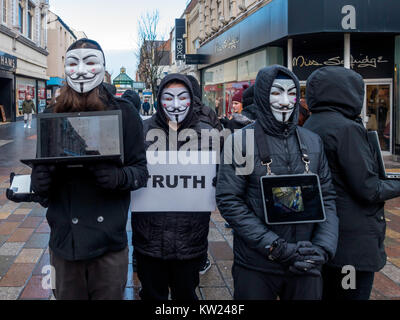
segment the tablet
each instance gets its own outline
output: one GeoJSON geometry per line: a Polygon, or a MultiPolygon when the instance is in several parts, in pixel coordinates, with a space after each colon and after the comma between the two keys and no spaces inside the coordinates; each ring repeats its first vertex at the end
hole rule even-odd
{"type": "Polygon", "coordinates": [[[266,223],[271,225],[278,224],[289,224],[312,223],[322,222],[326,220],[319,178],[316,174],[301,174],[297,175],[264,176],[260,178],[261,187],[265,217],[266,223]]]}

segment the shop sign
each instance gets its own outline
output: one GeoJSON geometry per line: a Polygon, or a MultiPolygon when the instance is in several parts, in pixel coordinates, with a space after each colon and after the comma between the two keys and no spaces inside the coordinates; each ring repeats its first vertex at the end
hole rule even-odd
{"type": "Polygon", "coordinates": [[[230,37],[219,43],[218,41],[216,44],[216,45],[215,49],[216,53],[221,53],[227,50],[232,50],[237,49],[239,48],[239,44],[240,42],[239,37],[235,36],[237,37],[230,37]]]}
{"type": "Polygon", "coordinates": [[[1,69],[14,72],[16,70],[17,66],[17,58],[15,57],[0,51],[0,69],[1,69]]]}
{"type": "Polygon", "coordinates": [[[186,32],[186,23],[185,19],[175,19],[175,59],[178,60],[185,60],[186,49],[185,46],[185,40],[184,36],[186,32]]]}

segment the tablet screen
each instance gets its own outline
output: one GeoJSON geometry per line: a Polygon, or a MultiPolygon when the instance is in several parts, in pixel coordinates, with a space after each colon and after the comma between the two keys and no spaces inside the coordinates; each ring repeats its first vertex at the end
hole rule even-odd
{"type": "Polygon", "coordinates": [[[264,211],[267,224],[279,224],[308,223],[321,222],[325,220],[325,215],[319,180],[318,176],[313,174],[278,176],[266,176],[261,178],[261,186],[263,197],[264,207],[264,211]]]}

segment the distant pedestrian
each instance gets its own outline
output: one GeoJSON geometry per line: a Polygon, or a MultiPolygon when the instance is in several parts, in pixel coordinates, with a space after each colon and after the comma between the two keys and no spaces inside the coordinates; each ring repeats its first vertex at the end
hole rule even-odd
{"type": "Polygon", "coordinates": [[[240,129],[254,122],[242,114],[243,108],[243,90],[238,90],[233,96],[232,98],[233,112],[231,116],[225,117],[221,119],[221,122],[224,127],[225,128],[231,130],[232,132],[235,130],[240,129]]]}
{"type": "Polygon", "coordinates": [[[150,104],[147,99],[146,99],[142,106],[143,111],[143,115],[149,116],[150,106],[151,108],[150,104]]]}
{"type": "Polygon", "coordinates": [[[243,108],[242,115],[247,117],[248,119],[252,120],[256,120],[256,108],[254,102],[254,85],[251,85],[250,87],[244,90],[242,100],[243,108]]]}
{"type": "Polygon", "coordinates": [[[24,128],[31,128],[32,116],[32,114],[35,110],[35,105],[30,94],[28,94],[27,93],[26,98],[23,102],[22,106],[24,118],[24,128]]]}
{"type": "Polygon", "coordinates": [[[332,179],[337,195],[336,203],[339,220],[339,240],[336,255],[323,269],[322,275],[324,280],[323,300],[368,300],[373,286],[374,274],[385,266],[387,257],[385,251],[384,244],[386,224],[384,213],[385,201],[400,196],[400,181],[384,180],[379,177],[378,162],[377,156],[369,144],[367,130],[363,125],[360,115],[363,107],[365,91],[363,78],[356,72],[342,67],[323,67],[312,73],[307,82],[307,102],[312,113],[304,127],[320,135],[324,143],[325,150],[332,173],[332,179]],[[345,266],[352,266],[355,270],[356,287],[347,289],[342,287],[343,274],[341,269],[345,266]]]}

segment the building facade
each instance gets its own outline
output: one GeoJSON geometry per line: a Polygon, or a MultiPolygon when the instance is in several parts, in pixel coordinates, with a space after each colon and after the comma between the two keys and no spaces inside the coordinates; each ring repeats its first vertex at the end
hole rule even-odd
{"type": "Polygon", "coordinates": [[[387,154],[400,155],[400,95],[398,70],[400,59],[400,20],[396,17],[400,9],[400,1],[360,0],[284,0],[250,1],[221,1],[199,0],[201,25],[200,32],[200,47],[196,53],[209,57],[208,65],[200,65],[204,102],[218,110],[219,114],[231,113],[231,98],[234,93],[253,83],[259,70],[264,67],[275,63],[284,65],[293,70],[301,82],[303,98],[306,93],[306,80],[313,71],[322,66],[335,65],[351,68],[362,75],[365,81],[365,89],[366,95],[362,115],[365,124],[368,129],[378,131],[382,148],[387,154]]]}
{"type": "Polygon", "coordinates": [[[53,96],[57,89],[64,85],[65,78],[65,73],[64,69],[66,51],[71,44],[77,40],[77,37],[70,27],[57,15],[51,11],[49,11],[47,24],[48,28],[48,49],[49,53],[48,60],[48,69],[47,74],[50,78],[47,82],[47,99],[50,100],[53,96]]]}
{"type": "Polygon", "coordinates": [[[0,103],[3,107],[7,121],[15,121],[17,117],[22,116],[22,103],[28,93],[31,95],[35,103],[37,111],[41,111],[46,106],[46,94],[45,90],[47,78],[47,58],[48,54],[47,43],[47,18],[49,5],[48,0],[0,0],[0,103]]]}

